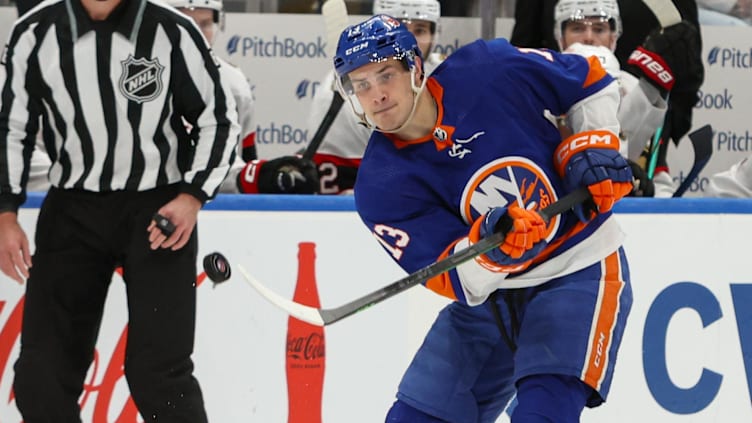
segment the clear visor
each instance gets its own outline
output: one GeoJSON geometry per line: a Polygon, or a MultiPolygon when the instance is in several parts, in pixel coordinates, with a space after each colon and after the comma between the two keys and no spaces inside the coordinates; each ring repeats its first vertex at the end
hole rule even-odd
{"type": "MultiPolygon", "coordinates": [[[[376,101],[386,92],[395,92],[408,73],[416,100],[425,83],[425,77],[421,86],[416,86],[414,82],[416,69],[414,65],[408,72],[405,68],[405,63],[398,57],[394,56],[389,58],[385,58],[373,63],[384,63],[383,67],[375,66],[373,72],[366,74],[358,73],[346,75],[341,78],[335,78],[338,91],[349,104],[355,114],[366,127],[380,130],[366,114],[366,110],[361,102],[376,101]]],[[[408,119],[412,117],[412,113],[408,119]]]]}

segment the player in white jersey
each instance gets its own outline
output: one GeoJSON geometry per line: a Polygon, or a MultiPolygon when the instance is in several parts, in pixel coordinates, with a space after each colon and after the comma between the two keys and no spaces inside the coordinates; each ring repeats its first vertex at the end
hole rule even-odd
{"type": "MultiPolygon", "coordinates": [[[[241,133],[238,145],[238,156],[220,188],[221,193],[239,193],[238,176],[246,162],[257,159],[255,144],[256,129],[255,116],[255,102],[249,81],[240,69],[217,56],[221,78],[227,80],[237,106],[238,120],[241,127],[241,133]]],[[[215,34],[224,27],[224,14],[222,0],[166,0],[169,5],[176,8],[189,17],[193,19],[211,46],[214,41],[215,34]]]]}
{"type": "MultiPolygon", "coordinates": [[[[320,146],[312,158],[313,164],[298,157],[289,156],[267,161],[260,160],[253,164],[241,175],[240,185],[243,192],[252,193],[302,193],[340,194],[351,192],[360,162],[365,150],[371,130],[360,124],[346,102],[338,111],[320,146]]],[[[421,50],[426,58],[425,65],[426,72],[430,73],[443,59],[442,55],[432,52],[439,34],[440,6],[438,0],[374,0],[373,15],[384,14],[392,16],[403,22],[415,37],[421,50]]],[[[334,95],[338,95],[334,83],[334,72],[330,71],[321,81],[312,101],[311,112],[307,120],[308,134],[314,134],[328,111],[334,95]]]]}
{"type": "Polygon", "coordinates": [[[667,98],[675,79],[675,71],[684,66],[693,48],[686,48],[691,41],[695,30],[691,25],[685,22],[666,28],[661,32],[652,34],[632,55],[624,71],[613,53],[622,30],[619,9],[616,0],[560,0],[554,9],[554,35],[562,51],[586,56],[595,56],[599,58],[607,71],[619,81],[622,97],[618,115],[621,124],[622,154],[630,160],[633,172],[640,183],[633,195],[645,196],[670,197],[676,188],[665,164],[660,164],[656,169],[652,181],[648,180],[645,170],[646,156],[644,152],[646,145],[663,123],[667,108],[667,98]]]}
{"type": "Polygon", "coordinates": [[[709,182],[705,192],[705,196],[710,197],[733,198],[752,198],[752,157],[748,156],[740,161],[732,165],[729,169],[718,172],[709,177],[709,182]]]}

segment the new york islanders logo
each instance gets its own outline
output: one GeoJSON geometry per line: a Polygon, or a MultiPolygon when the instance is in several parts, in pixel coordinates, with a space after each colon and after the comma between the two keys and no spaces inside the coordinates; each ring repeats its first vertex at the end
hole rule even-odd
{"type": "MultiPolygon", "coordinates": [[[[539,210],[557,200],[556,195],[550,180],[542,169],[536,164],[527,158],[515,156],[511,156],[495,160],[487,164],[474,173],[468,182],[463,193],[461,203],[462,208],[461,213],[464,220],[470,223],[494,207],[503,207],[515,202],[526,209],[539,210]]],[[[548,225],[546,237],[549,241],[556,232],[560,223],[559,216],[554,216],[548,225]]]]}
{"type": "Polygon", "coordinates": [[[136,59],[130,54],[126,60],[121,61],[122,73],[119,82],[119,88],[121,92],[125,97],[138,103],[143,103],[154,99],[160,95],[163,89],[162,79],[161,77],[164,67],[159,63],[158,59],[149,60],[144,58],[136,59]]]}

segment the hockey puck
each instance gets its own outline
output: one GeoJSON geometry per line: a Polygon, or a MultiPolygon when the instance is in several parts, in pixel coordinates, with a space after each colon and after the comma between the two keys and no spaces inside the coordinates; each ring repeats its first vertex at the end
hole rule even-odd
{"type": "Polygon", "coordinates": [[[203,260],[203,267],[206,274],[210,280],[216,284],[223,282],[229,279],[231,275],[231,269],[228,261],[220,252],[214,252],[205,256],[203,260]]]}
{"type": "Polygon", "coordinates": [[[156,223],[157,228],[161,231],[164,236],[169,238],[174,232],[176,228],[174,224],[167,218],[157,213],[155,213],[151,219],[156,223]]]}

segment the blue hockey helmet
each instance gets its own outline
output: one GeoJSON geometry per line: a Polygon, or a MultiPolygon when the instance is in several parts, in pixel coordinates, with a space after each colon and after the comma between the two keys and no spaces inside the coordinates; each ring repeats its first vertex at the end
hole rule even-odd
{"type": "Polygon", "coordinates": [[[369,63],[380,62],[391,58],[395,58],[403,62],[407,70],[412,70],[415,66],[415,56],[422,57],[416,39],[406,26],[397,19],[390,16],[381,14],[372,17],[365,21],[347,28],[340,35],[334,59],[335,70],[343,89],[350,90],[347,75],[351,72],[360,67],[369,63]]]}

